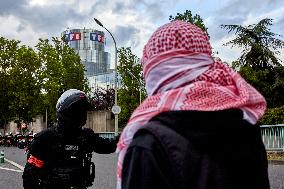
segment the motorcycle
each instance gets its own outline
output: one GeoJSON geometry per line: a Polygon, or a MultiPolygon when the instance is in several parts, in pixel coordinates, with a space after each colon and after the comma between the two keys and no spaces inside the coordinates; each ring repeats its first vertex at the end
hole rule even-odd
{"type": "Polygon", "coordinates": [[[4,145],[5,141],[4,136],[3,137],[1,133],[0,136],[0,146],[4,145]]]}
{"type": "Polygon", "coordinates": [[[19,141],[18,146],[18,148],[23,149],[25,149],[25,153],[28,154],[29,150],[29,148],[33,140],[34,136],[36,133],[32,134],[34,133],[30,132],[29,131],[28,135],[19,141]]]}
{"type": "Polygon", "coordinates": [[[32,133],[29,133],[27,137],[27,145],[30,146],[33,140],[33,138],[34,138],[32,133]]]}
{"type": "Polygon", "coordinates": [[[13,136],[10,132],[10,134],[6,133],[4,141],[4,146],[7,146],[8,147],[13,145],[13,136]]]}
{"type": "Polygon", "coordinates": [[[27,140],[25,136],[21,135],[20,134],[17,138],[17,147],[21,149],[23,149],[27,147],[27,140]]]}

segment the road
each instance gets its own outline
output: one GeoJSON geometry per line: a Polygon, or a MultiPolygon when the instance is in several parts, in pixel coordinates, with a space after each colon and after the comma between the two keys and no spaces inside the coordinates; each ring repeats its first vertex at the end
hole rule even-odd
{"type": "MultiPolygon", "coordinates": [[[[94,184],[90,189],[115,189],[116,185],[116,170],[117,154],[114,153],[105,155],[103,154],[99,154],[93,153],[93,157],[92,161],[96,163],[96,176],[94,184]]],[[[4,164],[0,164],[0,167],[8,168],[13,170],[7,170],[0,169],[0,189],[22,189],[22,172],[15,172],[14,170],[19,170],[18,168],[6,162],[4,164]]],[[[22,166],[26,165],[25,164],[26,158],[24,151],[15,147],[0,147],[0,152],[3,148],[5,152],[5,158],[9,159],[22,166]]]]}
{"type": "MultiPolygon", "coordinates": [[[[116,183],[116,174],[115,176],[117,156],[116,154],[103,155],[101,154],[97,154],[93,153],[93,160],[96,164],[96,176],[94,184],[90,189],[115,189],[116,183]]],[[[8,170],[0,169],[0,183],[1,189],[22,189],[22,181],[21,177],[22,173],[20,172],[15,172],[15,170],[19,171],[18,168],[6,162],[5,164],[0,164],[0,168],[3,167],[7,169],[12,169],[8,170]]],[[[271,189],[284,189],[284,165],[273,164],[269,164],[269,174],[271,189]]],[[[24,166],[25,162],[25,156],[24,151],[17,148],[11,147],[6,148],[4,147],[0,147],[0,150],[4,149],[6,158],[11,160],[15,162],[20,165],[24,166]]]]}

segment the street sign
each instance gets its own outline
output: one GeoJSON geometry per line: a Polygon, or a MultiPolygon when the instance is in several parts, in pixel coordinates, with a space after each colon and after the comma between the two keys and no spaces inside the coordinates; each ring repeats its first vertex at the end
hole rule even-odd
{"type": "Polygon", "coordinates": [[[121,110],[120,106],[116,105],[115,104],[112,108],[112,113],[114,114],[118,114],[122,111],[121,110]]]}

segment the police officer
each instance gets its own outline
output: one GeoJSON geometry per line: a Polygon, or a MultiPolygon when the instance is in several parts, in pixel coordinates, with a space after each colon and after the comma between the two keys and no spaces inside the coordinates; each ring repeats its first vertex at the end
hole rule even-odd
{"type": "Polygon", "coordinates": [[[91,162],[92,152],[107,154],[115,151],[118,137],[112,140],[101,138],[90,129],[81,127],[86,124],[87,111],[90,110],[90,104],[85,93],[76,89],[70,89],[63,93],[59,99],[56,106],[57,116],[57,126],[49,128],[35,135],[35,137],[29,149],[27,160],[23,175],[23,185],[25,189],[45,189],[54,188],[67,189],[72,188],[79,189],[83,189],[91,186],[95,176],[94,168],[94,163],[91,162]]]}

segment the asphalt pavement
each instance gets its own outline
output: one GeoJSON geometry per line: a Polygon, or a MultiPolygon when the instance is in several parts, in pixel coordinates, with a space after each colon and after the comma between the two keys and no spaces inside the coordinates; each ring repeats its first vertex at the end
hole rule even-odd
{"type": "MultiPolygon", "coordinates": [[[[96,177],[93,186],[88,189],[116,189],[116,170],[117,154],[114,153],[110,154],[99,154],[93,153],[92,161],[96,163],[96,177]]],[[[0,189],[22,189],[22,173],[20,169],[16,166],[12,165],[6,161],[4,164],[0,164],[0,189]],[[15,172],[19,170],[21,172],[15,172]]],[[[24,151],[15,147],[4,147],[0,146],[0,151],[4,150],[5,154],[5,158],[11,160],[20,166],[24,166],[26,162],[26,155],[24,151]]]]}
{"type": "MultiPolygon", "coordinates": [[[[90,189],[115,189],[116,185],[116,170],[117,154],[108,154],[106,155],[93,153],[93,160],[96,165],[96,176],[94,184],[90,189]]],[[[0,189],[22,189],[22,177],[21,179],[22,174],[21,169],[7,162],[3,163],[5,164],[0,164],[0,189]]],[[[269,174],[271,189],[284,189],[284,164],[269,164],[269,174]]],[[[5,158],[13,161],[21,166],[24,166],[26,161],[26,156],[23,150],[19,149],[15,147],[0,147],[0,151],[3,149],[5,152],[5,158]]]]}

